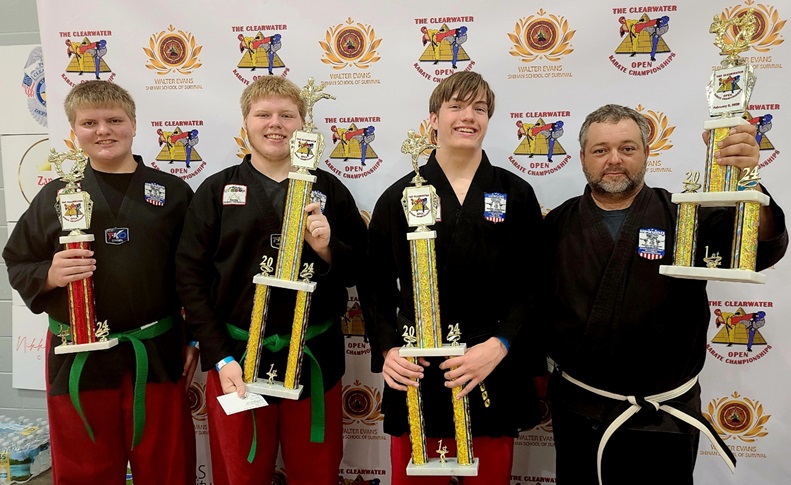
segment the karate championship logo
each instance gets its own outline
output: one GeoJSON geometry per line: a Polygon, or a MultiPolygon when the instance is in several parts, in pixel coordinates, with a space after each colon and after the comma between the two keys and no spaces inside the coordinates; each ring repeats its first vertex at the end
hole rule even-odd
{"type": "Polygon", "coordinates": [[[327,117],[323,120],[330,125],[331,140],[334,145],[328,158],[324,162],[328,169],[337,176],[347,179],[357,179],[364,178],[376,171],[381,166],[382,161],[378,156],[372,145],[376,137],[376,127],[371,123],[380,123],[382,119],[378,116],[366,116],[362,117],[327,117]],[[359,164],[354,161],[359,160],[359,164]]]}
{"type": "Polygon", "coordinates": [[[474,22],[474,18],[469,15],[464,17],[424,18],[415,19],[415,24],[421,25],[419,32],[423,50],[418,60],[413,66],[418,73],[426,79],[438,83],[461,68],[458,62],[469,62],[462,70],[467,71],[472,70],[475,64],[471,59],[463,45],[468,39],[469,31],[468,24],[474,22]]]}
{"type": "Polygon", "coordinates": [[[776,159],[780,152],[777,150],[767,134],[772,128],[774,115],[765,111],[770,109],[775,110],[779,109],[780,104],[753,104],[748,106],[748,110],[744,113],[743,118],[752,124],[756,126],[756,141],[761,152],[770,152],[769,156],[759,163],[759,168],[763,168],[769,165],[776,159]],[[755,115],[756,112],[761,114],[755,115]]]}
{"type": "Polygon", "coordinates": [[[42,47],[34,47],[30,53],[24,68],[22,86],[27,97],[27,103],[30,114],[42,127],[47,127],[46,92],[42,47]]]}
{"type": "Polygon", "coordinates": [[[148,45],[142,48],[148,58],[145,67],[157,74],[153,85],[148,85],[144,88],[151,91],[168,90],[203,89],[202,85],[195,84],[193,77],[172,77],[172,75],[179,74],[183,76],[190,76],[203,65],[198,57],[202,50],[203,46],[197,44],[196,38],[189,32],[176,29],[173,25],[169,25],[168,29],[152,35],[149,39],[148,45]]]}
{"type": "Polygon", "coordinates": [[[349,16],[344,24],[339,24],[327,30],[325,36],[325,40],[318,42],[324,53],[321,62],[329,65],[335,70],[341,70],[351,66],[361,69],[367,69],[374,63],[381,60],[377,50],[382,40],[376,37],[375,30],[369,25],[356,22],[349,16]]]}
{"type": "Polygon", "coordinates": [[[519,161],[510,155],[509,160],[514,167],[521,172],[533,176],[543,176],[552,174],[563,168],[571,159],[559,140],[563,136],[565,123],[562,118],[570,117],[570,111],[549,111],[545,112],[523,112],[511,113],[511,119],[515,119],[517,145],[513,152],[514,156],[526,156],[526,160],[519,161]]]}
{"type": "Polygon", "coordinates": [[[508,79],[543,78],[572,77],[571,72],[564,72],[564,66],[558,63],[567,55],[574,51],[571,41],[577,30],[570,30],[568,22],[564,17],[548,13],[541,9],[536,14],[519,19],[515,24],[514,31],[507,34],[513,44],[509,54],[520,59],[521,63],[532,63],[538,60],[545,60],[554,63],[549,65],[519,65],[516,73],[508,74],[508,79]]]}
{"type": "Polygon", "coordinates": [[[676,127],[670,124],[668,118],[663,112],[659,112],[647,109],[641,105],[637,105],[636,110],[642,114],[648,123],[650,129],[648,139],[648,149],[647,172],[671,173],[673,168],[663,166],[663,161],[659,158],[663,151],[670,150],[673,146],[669,136],[674,132],[676,127]]]}
{"type": "Polygon", "coordinates": [[[233,73],[238,80],[247,86],[261,75],[274,75],[276,69],[281,77],[286,77],[290,69],[286,67],[278,52],[283,46],[283,31],[287,30],[287,25],[267,25],[233,26],[231,29],[235,37],[241,56],[233,73]]]}
{"type": "Polygon", "coordinates": [[[668,66],[675,56],[664,39],[664,35],[670,30],[671,17],[661,13],[677,11],[677,5],[667,5],[663,6],[616,8],[611,9],[618,17],[617,33],[621,39],[613,54],[609,56],[610,62],[619,70],[631,76],[644,76],[654,74],[668,66]]]}
{"type": "MultiPolygon", "coordinates": [[[[779,13],[776,8],[767,5],[757,4],[752,0],[748,0],[742,5],[726,8],[719,15],[715,15],[712,26],[723,23],[730,19],[743,16],[751,8],[756,21],[755,30],[750,44],[751,48],[761,55],[751,56],[746,59],[756,69],[780,69],[782,65],[773,61],[772,56],[767,54],[772,51],[774,47],[782,44],[784,40],[781,33],[786,23],[786,19],[780,19],[779,13]]],[[[732,44],[738,33],[737,27],[733,26],[727,30],[723,40],[728,44],[732,44]]]]}
{"type": "Polygon", "coordinates": [[[358,297],[350,295],[348,300],[346,313],[343,316],[341,321],[342,331],[345,336],[349,337],[353,336],[366,337],[367,341],[363,316],[358,297]]]}
{"type": "Polygon", "coordinates": [[[342,394],[343,410],[343,422],[346,427],[343,433],[354,439],[385,439],[384,436],[379,436],[375,426],[385,418],[381,411],[382,395],[379,389],[366,385],[361,384],[360,380],[355,380],[353,384],[343,386],[342,394]],[[362,424],[368,428],[350,428],[349,425],[362,424]]]}
{"type": "Polygon", "coordinates": [[[152,126],[156,129],[155,133],[157,142],[160,149],[152,165],[155,169],[175,175],[185,180],[191,179],[204,170],[206,163],[195,148],[199,141],[199,131],[196,127],[203,127],[203,120],[192,120],[188,121],[151,121],[152,126]],[[167,166],[163,163],[157,164],[157,162],[167,162],[167,166]]]}
{"type": "MultiPolygon", "coordinates": [[[[732,439],[736,443],[745,443],[749,445],[736,444],[728,445],[736,458],[767,458],[766,453],[760,453],[758,447],[755,443],[769,433],[765,426],[772,415],[765,413],[764,407],[759,401],[742,396],[736,391],[731,396],[716,398],[710,401],[702,413],[725,443],[732,439]]],[[[700,454],[718,454],[714,451],[702,450],[700,454]]]]}
{"type": "MultiPolygon", "coordinates": [[[[710,355],[716,359],[727,364],[736,365],[745,365],[761,359],[772,349],[764,337],[761,330],[766,326],[767,312],[762,310],[746,312],[739,302],[732,302],[726,301],[723,309],[718,304],[713,311],[714,325],[717,331],[707,348],[710,355]],[[734,308],[735,304],[740,306],[734,308]]],[[[760,303],[762,307],[771,307],[773,302],[743,302],[747,303],[760,303]]]]}
{"type": "Polygon", "coordinates": [[[90,74],[89,79],[113,81],[115,75],[111,70],[104,58],[108,52],[108,40],[112,35],[112,31],[105,30],[97,31],[81,31],[59,32],[59,36],[64,39],[65,51],[68,61],[65,71],[60,77],[72,88],[86,73],[90,74]],[[75,78],[66,74],[77,74],[75,78]]]}

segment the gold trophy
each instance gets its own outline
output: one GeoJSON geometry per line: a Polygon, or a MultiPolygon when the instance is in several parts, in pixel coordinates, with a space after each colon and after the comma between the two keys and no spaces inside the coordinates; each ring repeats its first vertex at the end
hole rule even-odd
{"type": "Polygon", "coordinates": [[[281,231],[281,240],[275,267],[271,257],[265,257],[260,265],[262,272],[253,277],[256,288],[243,371],[243,377],[247,390],[254,393],[295,400],[299,398],[303,387],[299,382],[312,293],[317,285],[311,281],[314,271],[313,264],[301,263],[304,240],[304,227],[307,216],[304,210],[310,199],[313,184],[317,178],[307,170],[316,170],[324,147],[324,136],[315,132],[313,117],[313,106],[319,99],[336,99],[323,91],[324,85],[315,86],[313,78],[309,78],[308,83],[299,93],[307,105],[306,128],[294,132],[290,140],[291,162],[296,171],[288,173],[289,183],[281,231]],[[277,369],[271,364],[267,373],[268,379],[258,379],[270,294],[269,287],[284,288],[297,291],[297,295],[285,373],[282,381],[275,380],[277,369]]]}
{"type": "MultiPolygon", "coordinates": [[[[460,335],[458,324],[449,326],[446,345],[442,343],[442,338],[436,270],[436,258],[434,241],[437,233],[426,226],[435,224],[440,200],[434,187],[428,184],[420,175],[417,160],[426,150],[437,147],[428,141],[427,135],[419,135],[410,129],[401,149],[402,153],[411,155],[415,176],[403,193],[402,204],[409,227],[416,227],[415,231],[406,234],[410,244],[416,327],[404,325],[402,336],[406,344],[399,351],[399,355],[416,364],[418,357],[457,356],[465,353],[466,344],[459,344],[460,335]]],[[[407,399],[412,457],[406,471],[407,475],[440,476],[448,475],[461,476],[478,476],[478,459],[473,457],[471,426],[467,396],[457,399],[461,386],[452,389],[457,457],[446,457],[447,447],[438,446],[440,457],[429,459],[427,454],[420,387],[407,386],[407,399]]]]}
{"type": "Polygon", "coordinates": [[[765,275],[755,271],[760,208],[770,203],[770,198],[756,189],[759,180],[758,167],[752,169],[718,165],[714,159],[717,143],[727,136],[731,127],[748,123],[743,116],[756,81],[752,66],[738,54],[749,49],[756,27],[756,18],[750,8],[743,16],[724,20],[716,15],[709,31],[716,34],[715,45],[721,49],[721,55],[727,56],[721,63],[722,67],[713,73],[707,88],[710,115],[713,119],[705,122],[704,127],[709,133],[709,144],[701,194],[696,192],[701,186],[699,172],[688,172],[684,183],[685,192],[672,195],[672,202],[679,204],[673,265],[660,265],[660,274],[679,278],[758,283],[765,283],[765,275]],[[736,214],[730,268],[719,268],[722,258],[719,253],[705,248],[704,267],[694,267],[698,222],[698,210],[699,206],[710,207],[736,206],[736,214]],[[731,28],[738,32],[733,42],[726,42],[724,37],[731,28]]]}
{"type": "MultiPolygon", "coordinates": [[[[59,242],[64,245],[64,249],[90,249],[90,243],[95,239],[93,234],[84,233],[90,226],[93,204],[89,193],[81,190],[78,182],[83,179],[88,160],[81,150],[75,152],[59,153],[51,149],[49,161],[66,185],[58,194],[55,209],[64,231],[69,231],[68,235],[59,237],[59,242]],[[71,169],[67,174],[63,169],[63,163],[67,160],[74,161],[71,169]]],[[[107,322],[97,322],[95,314],[93,279],[91,276],[85,279],[68,283],[69,323],[68,328],[63,328],[60,337],[64,343],[54,348],[55,354],[60,354],[109,349],[118,344],[117,338],[108,339],[109,329],[107,322]]]]}

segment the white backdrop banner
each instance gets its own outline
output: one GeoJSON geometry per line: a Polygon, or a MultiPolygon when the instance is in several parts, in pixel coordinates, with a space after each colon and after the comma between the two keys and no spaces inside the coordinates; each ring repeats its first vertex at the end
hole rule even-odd
{"type": "MultiPolygon", "coordinates": [[[[652,125],[647,183],[680,192],[686,171],[703,169],[705,150],[700,135],[708,114],[705,88],[720,59],[709,30],[714,16],[733,17],[753,8],[759,24],[746,55],[759,76],[746,116],[761,127],[761,174],[773,196],[782,206],[791,207],[783,185],[791,179],[780,159],[791,123],[785,70],[791,65],[786,24],[791,14],[791,1],[715,0],[668,3],[550,1],[544,2],[357,2],[353,4],[292,1],[160,3],[149,0],[121,4],[84,0],[78,6],[52,0],[37,0],[50,102],[49,141],[59,152],[74,147],[75,140],[60,105],[70,88],[83,80],[97,78],[118,83],[131,91],[137,102],[138,127],[134,150],[151,166],[180,176],[196,188],[208,175],[238,162],[249,151],[238,102],[242,89],[259,76],[285,76],[301,86],[311,77],[328,84],[325,90],[338,99],[317,104],[314,122],[329,141],[334,133],[373,128],[374,140],[343,146],[329,142],[320,164],[348,184],[366,218],[382,190],[411,169],[410,158],[399,151],[408,130],[426,132],[428,97],[437,83],[455,71],[474,70],[483,74],[498,96],[484,147],[493,163],[519,174],[535,187],[543,208],[549,210],[582,191],[585,183],[579,164],[577,133],[586,114],[604,103],[621,103],[641,111],[652,125]],[[160,139],[193,130],[200,140],[189,153],[180,145],[159,144],[160,139]],[[659,36],[637,28],[658,20],[669,27],[659,36]],[[466,42],[456,43],[450,32],[466,30],[466,42]]],[[[732,476],[703,439],[696,474],[699,483],[784,483],[791,472],[786,445],[791,439],[791,390],[779,384],[787,379],[791,365],[791,328],[781,322],[789,309],[787,261],[768,271],[767,285],[711,284],[710,308],[732,314],[764,311],[766,325],[752,333],[745,326],[730,327],[732,342],[712,316],[708,361],[702,378],[704,410],[740,462],[732,476]]],[[[345,416],[345,456],[339,474],[342,483],[389,483],[388,440],[381,430],[381,376],[369,373],[370,352],[356,299],[351,297],[346,318],[347,374],[344,378],[345,416]]],[[[536,428],[519,436],[511,485],[552,483],[555,477],[550,417],[536,428]]],[[[684,315],[668,315],[668,333],[655,336],[667,344],[667,359],[674,359],[674,340],[684,338],[684,315]]],[[[279,472],[278,483],[287,483],[287,470],[279,472]]]]}

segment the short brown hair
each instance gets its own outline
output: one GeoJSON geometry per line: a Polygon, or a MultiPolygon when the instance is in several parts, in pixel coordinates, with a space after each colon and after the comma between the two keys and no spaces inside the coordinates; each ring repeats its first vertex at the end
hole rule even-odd
{"type": "Polygon", "coordinates": [[[124,110],[132,121],[136,122],[136,105],[130,94],[127,90],[112,82],[101,80],[92,80],[78,84],[69,92],[64,101],[64,107],[69,123],[73,125],[76,118],[76,110],[83,108],[112,108],[119,107],[124,110]]]}
{"type": "Polygon", "coordinates": [[[470,71],[468,72],[457,72],[442,80],[432,93],[429,100],[429,113],[439,113],[440,108],[443,103],[450,100],[454,96],[461,101],[467,102],[473,100],[478,96],[483,94],[488,107],[488,117],[491,118],[494,112],[495,104],[495,96],[488,83],[483,79],[481,75],[475,72],[470,71]]]}
{"type": "Polygon", "coordinates": [[[593,123],[609,123],[616,124],[625,119],[630,119],[636,123],[640,132],[643,148],[647,147],[650,134],[650,127],[644,115],[631,108],[615,104],[607,104],[597,109],[589,114],[584,121],[580,129],[579,138],[580,148],[584,152],[587,141],[587,135],[589,127],[593,123]]]}
{"type": "Polygon", "coordinates": [[[245,88],[241,96],[240,100],[243,117],[247,117],[254,102],[262,98],[273,97],[280,97],[287,98],[294,102],[297,106],[301,119],[305,119],[307,109],[305,100],[300,97],[301,89],[291,81],[285,78],[278,76],[262,76],[245,88]]]}

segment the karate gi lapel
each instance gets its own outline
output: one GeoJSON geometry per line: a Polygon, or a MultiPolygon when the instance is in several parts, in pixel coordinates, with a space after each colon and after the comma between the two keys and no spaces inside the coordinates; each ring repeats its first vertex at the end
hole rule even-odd
{"type": "Polygon", "coordinates": [[[594,232],[592,239],[601,258],[607,259],[596,296],[589,315],[585,332],[586,337],[602,338],[616,330],[620,322],[620,312],[624,295],[624,287],[630,267],[637,250],[637,233],[652,198],[652,192],[648,187],[644,186],[633,202],[626,216],[616,241],[612,241],[597,207],[590,194],[590,188],[586,187],[585,195],[580,199],[580,209],[583,226],[592,225],[594,232]]]}
{"type": "MultiPolygon", "coordinates": [[[[283,214],[276,210],[271,201],[270,195],[266,190],[260,178],[264,175],[256,172],[250,161],[249,156],[247,156],[241,166],[240,171],[248,187],[248,196],[247,205],[254,203],[260,212],[259,223],[262,236],[281,233],[283,214]]],[[[269,246],[269,241],[267,240],[265,245],[269,246]]]]}

